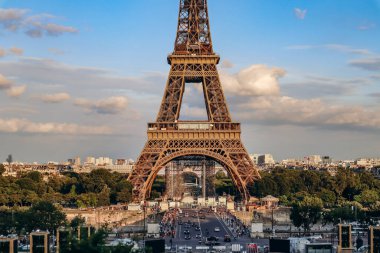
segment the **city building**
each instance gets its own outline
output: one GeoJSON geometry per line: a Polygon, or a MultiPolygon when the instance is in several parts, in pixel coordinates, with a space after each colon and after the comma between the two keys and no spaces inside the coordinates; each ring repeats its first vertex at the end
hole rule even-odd
{"type": "Polygon", "coordinates": [[[74,165],[79,166],[81,165],[81,158],[80,157],[76,157],[74,163],[74,165]]]}
{"type": "Polygon", "coordinates": [[[322,161],[321,161],[323,165],[327,165],[332,163],[332,158],[329,156],[322,156],[322,161]]]}
{"type": "Polygon", "coordinates": [[[380,158],[360,158],[356,160],[355,161],[355,165],[363,167],[370,168],[377,166],[380,166],[380,158]]]}
{"type": "Polygon", "coordinates": [[[87,164],[91,164],[95,165],[96,160],[95,157],[87,157],[86,160],[85,164],[86,163],[87,164]]]}
{"type": "Polygon", "coordinates": [[[100,157],[95,160],[95,165],[99,166],[112,165],[113,165],[113,160],[111,158],[107,157],[100,157]]]}
{"type": "Polygon", "coordinates": [[[274,165],[275,163],[273,156],[270,154],[266,154],[262,155],[259,155],[257,160],[257,164],[261,166],[266,165],[274,165]]]}
{"type": "Polygon", "coordinates": [[[258,159],[260,155],[261,154],[250,154],[250,157],[254,164],[257,165],[258,163],[258,159]]]}
{"type": "Polygon", "coordinates": [[[127,164],[127,163],[126,159],[117,159],[116,161],[116,165],[123,165],[127,164]]]}
{"type": "Polygon", "coordinates": [[[321,163],[322,161],[322,159],[320,155],[311,155],[304,158],[306,164],[309,165],[317,165],[321,163]]]}

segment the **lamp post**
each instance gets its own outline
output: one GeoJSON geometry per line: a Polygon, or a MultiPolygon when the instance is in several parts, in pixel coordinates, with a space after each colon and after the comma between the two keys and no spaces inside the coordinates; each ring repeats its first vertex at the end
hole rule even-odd
{"type": "Polygon", "coordinates": [[[272,221],[272,235],[274,236],[275,235],[274,226],[274,206],[271,206],[272,211],[271,215],[272,221]]]}
{"type": "Polygon", "coordinates": [[[146,226],[146,203],[144,199],[143,206],[143,245],[144,253],[145,253],[145,242],[146,228],[145,230],[146,226]]]}

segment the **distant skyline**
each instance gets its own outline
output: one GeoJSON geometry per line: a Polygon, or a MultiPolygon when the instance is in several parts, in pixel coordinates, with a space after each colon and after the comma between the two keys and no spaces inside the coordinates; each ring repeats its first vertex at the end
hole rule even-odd
{"type": "MultiPolygon", "coordinates": [[[[62,161],[74,156],[104,156],[136,159],[146,140],[146,123],[154,121],[161,101],[169,70],[166,60],[167,55],[173,51],[177,22],[179,0],[114,0],[110,2],[98,0],[89,1],[37,0],[0,0],[0,162],[4,161],[10,153],[17,161],[62,161]]],[[[249,153],[270,153],[278,160],[315,154],[330,155],[336,160],[353,159],[361,157],[380,157],[380,0],[347,1],[330,0],[310,1],[242,0],[236,1],[208,0],[214,50],[221,56],[219,71],[233,120],[242,123],[243,141],[249,153]]],[[[205,113],[202,94],[195,84],[186,90],[182,112],[182,119],[204,119],[205,113]]]]}

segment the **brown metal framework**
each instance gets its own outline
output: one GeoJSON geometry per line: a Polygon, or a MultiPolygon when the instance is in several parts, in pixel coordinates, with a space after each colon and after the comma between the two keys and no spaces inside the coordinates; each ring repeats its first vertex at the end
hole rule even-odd
{"type": "Polygon", "coordinates": [[[134,184],[133,195],[135,201],[141,201],[149,196],[152,184],[159,171],[172,160],[186,156],[205,156],[216,161],[226,169],[244,199],[249,200],[249,194],[246,188],[247,184],[259,179],[260,176],[241,141],[241,134],[240,123],[232,122],[221,85],[216,65],[219,63],[220,57],[213,52],[208,15],[207,0],[180,0],[179,18],[174,52],[168,56],[168,62],[171,66],[167,84],[158,115],[155,123],[148,123],[148,140],[129,179],[134,184]],[[194,83],[202,83],[208,119],[207,121],[179,121],[181,105],[186,83],[194,83]]]}

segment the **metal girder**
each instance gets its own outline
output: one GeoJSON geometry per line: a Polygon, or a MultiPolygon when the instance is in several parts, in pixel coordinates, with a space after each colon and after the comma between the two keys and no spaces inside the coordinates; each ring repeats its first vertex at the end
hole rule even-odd
{"type": "Polygon", "coordinates": [[[177,34],[175,44],[175,54],[213,54],[212,43],[211,38],[207,4],[207,0],[180,0],[180,4],[178,22],[177,34]]]}
{"type": "Polygon", "coordinates": [[[244,199],[249,200],[247,184],[259,179],[260,176],[241,141],[241,133],[240,124],[232,122],[223,91],[216,66],[219,62],[219,57],[213,53],[208,15],[207,0],[180,0],[179,18],[174,52],[167,58],[171,68],[159,112],[155,123],[148,123],[148,140],[129,178],[134,187],[133,192],[134,202],[142,201],[149,196],[153,182],[159,171],[171,161],[186,156],[203,156],[213,159],[225,168],[244,199]],[[202,82],[208,120],[204,122],[183,122],[179,121],[181,105],[186,83],[202,82]]]}

